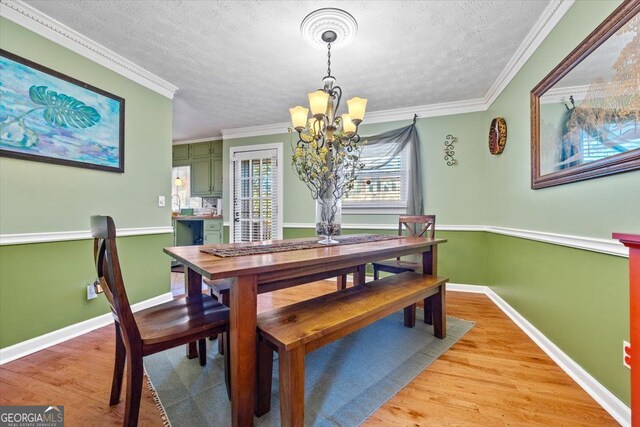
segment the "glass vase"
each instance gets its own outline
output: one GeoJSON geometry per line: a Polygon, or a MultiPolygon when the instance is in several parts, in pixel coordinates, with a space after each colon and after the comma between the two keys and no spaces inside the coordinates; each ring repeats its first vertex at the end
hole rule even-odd
{"type": "Polygon", "coordinates": [[[328,244],[333,244],[340,243],[332,237],[341,235],[341,199],[330,196],[327,197],[318,197],[316,200],[316,235],[323,238],[317,243],[328,244]]]}

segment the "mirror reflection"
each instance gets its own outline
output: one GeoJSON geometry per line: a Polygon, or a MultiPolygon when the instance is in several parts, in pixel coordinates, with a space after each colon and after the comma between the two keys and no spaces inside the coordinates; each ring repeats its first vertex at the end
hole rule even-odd
{"type": "Polygon", "coordinates": [[[639,33],[640,15],[629,21],[540,97],[540,176],[572,168],[584,164],[626,153],[632,150],[640,150],[640,37],[639,33]]]}

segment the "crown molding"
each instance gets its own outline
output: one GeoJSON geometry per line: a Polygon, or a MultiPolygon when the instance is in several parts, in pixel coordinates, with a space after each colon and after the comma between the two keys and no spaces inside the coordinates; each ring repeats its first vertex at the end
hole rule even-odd
{"type": "Polygon", "coordinates": [[[170,99],[174,97],[177,87],[85,36],[23,2],[14,0],[0,0],[0,16],[5,18],[78,54],[103,66],[133,81],[170,99]]]}
{"type": "Polygon", "coordinates": [[[182,145],[199,143],[206,142],[218,141],[223,139],[223,137],[221,136],[214,136],[210,137],[196,139],[186,140],[173,141],[172,144],[175,145],[182,145]]]}
{"type": "MultiPolygon", "coordinates": [[[[417,106],[371,112],[368,112],[366,116],[366,124],[370,124],[396,121],[407,120],[412,120],[416,113],[419,118],[423,118],[468,113],[482,111],[486,111],[487,107],[482,98],[467,100],[449,102],[417,106]]],[[[289,122],[271,124],[231,129],[225,129],[221,131],[224,140],[232,139],[286,133],[291,126],[289,122]]]]}
{"type": "Polygon", "coordinates": [[[223,140],[242,138],[248,137],[288,133],[288,128],[292,128],[290,122],[281,122],[281,123],[244,127],[240,128],[226,129],[221,130],[223,140]]]}
{"type": "Polygon", "coordinates": [[[541,15],[500,74],[487,93],[484,98],[487,109],[489,108],[524,65],[529,59],[574,3],[574,0],[552,0],[541,15]]]}
{"type": "Polygon", "coordinates": [[[488,109],[483,98],[432,104],[371,112],[366,114],[366,124],[387,122],[405,120],[412,120],[415,114],[420,118],[424,118],[484,111],[488,109]]]}

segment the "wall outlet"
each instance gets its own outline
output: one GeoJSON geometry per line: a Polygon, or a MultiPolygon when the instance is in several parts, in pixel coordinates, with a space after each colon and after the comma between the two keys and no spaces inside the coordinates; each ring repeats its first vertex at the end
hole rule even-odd
{"type": "Polygon", "coordinates": [[[87,285],[87,299],[89,300],[93,299],[97,297],[96,289],[95,288],[94,283],[90,283],[92,284],[87,285]]]}
{"type": "Polygon", "coordinates": [[[96,298],[99,294],[103,293],[103,290],[98,279],[95,279],[93,282],[88,285],[87,286],[87,299],[90,300],[96,298]]]}
{"type": "Polygon", "coordinates": [[[166,202],[165,201],[165,196],[158,196],[158,207],[165,207],[166,202]]]}
{"type": "Polygon", "coordinates": [[[628,341],[623,341],[623,365],[628,368],[631,369],[631,345],[628,341]]]}

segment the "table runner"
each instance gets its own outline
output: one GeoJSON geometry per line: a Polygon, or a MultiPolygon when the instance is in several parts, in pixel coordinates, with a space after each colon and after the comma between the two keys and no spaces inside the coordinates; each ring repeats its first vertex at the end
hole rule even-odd
{"type": "Polygon", "coordinates": [[[233,247],[220,248],[200,249],[201,252],[217,256],[222,258],[249,255],[256,255],[290,251],[305,249],[312,249],[325,247],[329,246],[344,245],[392,240],[402,238],[404,236],[382,235],[357,235],[353,236],[337,236],[332,237],[339,242],[329,245],[318,243],[318,238],[314,238],[306,240],[284,241],[260,245],[233,246],[233,247]]]}

